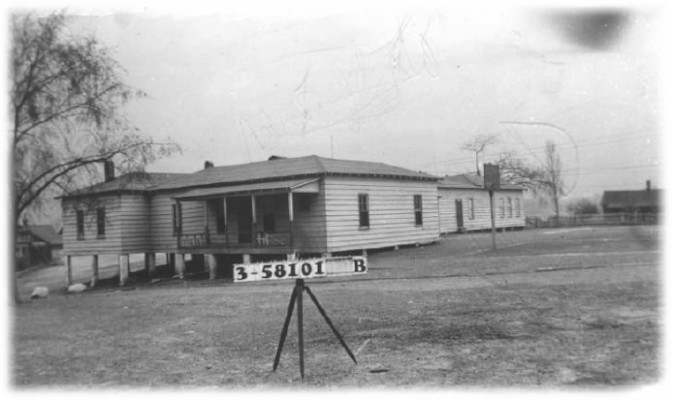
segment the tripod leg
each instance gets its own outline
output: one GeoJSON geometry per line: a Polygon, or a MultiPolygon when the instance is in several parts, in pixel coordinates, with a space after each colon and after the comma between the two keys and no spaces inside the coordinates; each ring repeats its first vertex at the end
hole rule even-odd
{"type": "Polygon", "coordinates": [[[305,289],[317,307],[320,313],[323,317],[338,339],[352,360],[357,364],[356,358],[348,347],[343,339],[324,310],[321,306],[316,297],[312,292],[309,287],[306,286],[305,289]]]}
{"type": "Polygon", "coordinates": [[[280,340],[274,361],[273,368],[275,372],[279,363],[282,350],[284,343],[286,339],[288,329],[294,307],[295,301],[297,297],[297,288],[295,287],[292,293],[286,316],[282,330],[280,340]]]}
{"type": "Polygon", "coordinates": [[[297,298],[297,327],[298,339],[300,368],[300,372],[302,380],[304,379],[304,351],[303,328],[303,297],[304,283],[302,279],[298,279],[296,284],[297,298]]]}

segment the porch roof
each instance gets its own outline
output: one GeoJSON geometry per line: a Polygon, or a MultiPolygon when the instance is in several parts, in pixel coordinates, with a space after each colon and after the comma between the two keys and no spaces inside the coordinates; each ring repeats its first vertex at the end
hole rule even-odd
{"type": "Polygon", "coordinates": [[[226,195],[255,194],[261,194],[284,193],[290,192],[297,193],[319,193],[319,178],[314,179],[305,179],[269,182],[264,182],[252,184],[238,185],[208,188],[193,189],[189,191],[173,197],[178,200],[197,200],[201,199],[222,197],[226,195]]]}

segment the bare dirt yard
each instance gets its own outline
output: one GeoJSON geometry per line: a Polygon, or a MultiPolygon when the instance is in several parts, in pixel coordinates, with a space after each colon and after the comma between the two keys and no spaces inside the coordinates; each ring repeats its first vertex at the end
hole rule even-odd
{"type": "MultiPolygon", "coordinates": [[[[18,389],[71,388],[134,388],[281,389],[512,388],[633,388],[657,383],[661,373],[661,265],[660,226],[532,230],[498,233],[498,250],[491,250],[490,234],[451,235],[430,246],[370,253],[368,275],[347,278],[306,280],[356,356],[357,364],[352,362],[307,296],[304,303],[306,377],[300,378],[295,322],[293,318],[277,372],[271,370],[293,283],[292,281],[233,284],[230,280],[172,279],[120,288],[110,285],[76,295],[54,290],[48,298],[26,301],[13,308],[12,386],[18,389]]],[[[34,271],[21,275],[22,293],[29,293],[36,284],[57,287],[63,276],[59,266],[49,271],[34,271]]],[[[87,281],[86,266],[74,276],[87,281]]]]}

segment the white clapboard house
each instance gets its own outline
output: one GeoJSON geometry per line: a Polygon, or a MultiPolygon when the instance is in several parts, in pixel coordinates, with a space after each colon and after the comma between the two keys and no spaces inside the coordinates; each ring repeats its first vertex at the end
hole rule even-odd
{"type": "MultiPolygon", "coordinates": [[[[475,174],[459,174],[461,175],[446,176],[438,181],[439,212],[439,221],[441,234],[456,232],[477,231],[492,229],[489,193],[484,188],[484,178],[475,174]]],[[[494,192],[494,203],[495,225],[497,230],[512,229],[521,229],[525,227],[525,212],[523,206],[523,187],[502,182],[499,190],[494,192]]]]}
{"type": "Polygon", "coordinates": [[[184,276],[185,256],[201,258],[215,277],[219,265],[277,256],[285,258],[289,254],[321,255],[367,249],[435,242],[439,237],[437,187],[438,177],[380,163],[331,159],[315,156],[295,158],[272,157],[267,161],[216,167],[207,162],[205,169],[189,174],[165,174],[143,173],[125,175],[115,178],[110,165],[106,168],[106,181],[62,197],[64,253],[69,272],[72,257],[89,256],[96,280],[99,255],[118,255],[121,284],[128,278],[129,254],[144,253],[147,267],[151,274],[158,253],[166,253],[177,275],[184,276]]]}

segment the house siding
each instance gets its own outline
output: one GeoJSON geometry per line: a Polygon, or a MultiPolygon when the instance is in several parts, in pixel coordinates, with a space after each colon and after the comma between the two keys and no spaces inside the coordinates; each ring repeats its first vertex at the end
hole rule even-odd
{"type": "MultiPolygon", "coordinates": [[[[151,245],[154,251],[169,252],[173,252],[177,250],[177,236],[173,236],[173,224],[172,205],[176,203],[173,197],[182,192],[166,192],[156,193],[151,197],[150,204],[151,226],[151,245]]],[[[182,234],[189,234],[204,233],[205,229],[205,224],[203,218],[203,202],[199,201],[181,201],[182,215],[182,234]]]]}
{"type": "Polygon", "coordinates": [[[120,201],[121,205],[119,216],[119,221],[122,227],[121,245],[123,253],[133,253],[144,252],[151,248],[151,224],[150,201],[149,196],[141,194],[122,194],[120,201]]]}
{"type": "Polygon", "coordinates": [[[120,195],[104,195],[94,198],[90,197],[63,199],[62,213],[63,223],[63,254],[73,256],[99,254],[119,254],[122,249],[122,225],[121,200],[120,195]],[[97,234],[97,214],[95,210],[99,207],[105,207],[105,238],[99,238],[97,234]],[[84,212],[84,239],[77,239],[77,220],[76,213],[78,209],[84,212]]]}
{"type": "Polygon", "coordinates": [[[324,192],[326,205],[325,212],[327,236],[327,246],[330,252],[383,247],[408,244],[433,242],[438,239],[439,232],[438,219],[437,186],[435,182],[407,180],[339,177],[326,177],[324,183],[324,192]],[[363,228],[359,226],[358,194],[368,194],[369,204],[369,228],[363,228]],[[414,212],[414,195],[422,195],[423,217],[423,226],[416,226],[414,212]]]}
{"type": "Polygon", "coordinates": [[[294,246],[298,251],[303,252],[323,253],[327,251],[327,233],[325,211],[326,213],[325,188],[325,182],[321,179],[319,193],[315,194],[302,193],[294,194],[293,200],[294,208],[294,215],[293,230],[295,238],[294,242],[294,246]],[[305,201],[309,204],[307,209],[302,209],[301,201],[305,201]]]}
{"type": "MultiPolygon", "coordinates": [[[[456,199],[461,199],[463,207],[463,226],[466,231],[482,230],[491,228],[490,204],[488,191],[481,189],[438,188],[440,209],[439,213],[441,233],[450,233],[458,231],[456,207],[456,199]],[[474,218],[470,219],[469,198],[474,200],[474,218]]],[[[494,193],[495,228],[525,227],[525,214],[523,204],[523,191],[512,190],[510,191],[498,191],[494,193]],[[501,219],[499,206],[501,198],[504,199],[505,209],[505,217],[501,219]],[[516,217],[516,201],[518,197],[520,204],[520,216],[516,217]],[[508,213],[508,198],[512,199],[512,217],[508,213]]]]}

